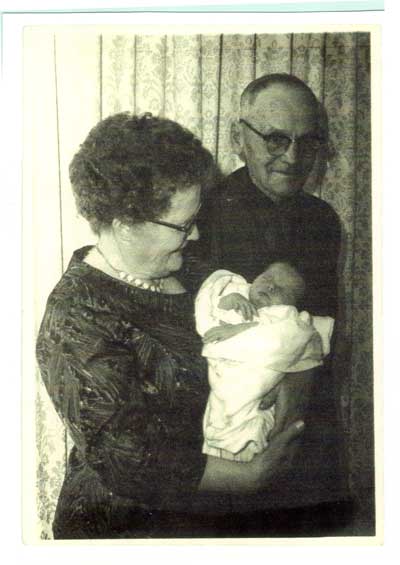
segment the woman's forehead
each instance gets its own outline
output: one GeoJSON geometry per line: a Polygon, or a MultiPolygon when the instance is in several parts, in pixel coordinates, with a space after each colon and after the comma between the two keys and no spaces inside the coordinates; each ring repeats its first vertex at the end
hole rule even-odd
{"type": "Polygon", "coordinates": [[[199,185],[194,185],[182,191],[178,191],[171,196],[171,206],[165,217],[185,220],[196,212],[200,203],[201,193],[199,185]]]}

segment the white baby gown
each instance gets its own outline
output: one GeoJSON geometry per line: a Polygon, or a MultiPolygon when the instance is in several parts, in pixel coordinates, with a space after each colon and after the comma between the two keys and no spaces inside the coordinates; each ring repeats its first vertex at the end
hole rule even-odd
{"type": "MultiPolygon", "coordinates": [[[[334,322],[333,318],[312,316],[306,312],[299,313],[295,306],[281,305],[261,308],[254,320],[259,323],[235,336],[222,341],[205,345],[201,354],[208,359],[210,392],[203,422],[204,443],[203,452],[214,456],[241,461],[249,461],[267,446],[267,437],[274,424],[274,407],[264,411],[259,408],[261,400],[273,387],[277,385],[286,373],[303,371],[321,365],[323,358],[330,352],[330,343],[334,322]]],[[[240,313],[217,308],[221,297],[236,291],[248,298],[250,286],[243,277],[224,270],[218,270],[208,277],[201,287],[195,302],[195,311],[197,331],[202,337],[210,328],[220,325],[220,321],[235,324],[245,322],[240,313]]]]}

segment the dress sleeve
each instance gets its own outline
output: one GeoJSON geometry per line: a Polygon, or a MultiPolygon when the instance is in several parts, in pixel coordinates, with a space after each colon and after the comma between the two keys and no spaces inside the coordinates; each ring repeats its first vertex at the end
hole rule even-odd
{"type": "MultiPolygon", "coordinates": [[[[163,492],[168,492],[176,479],[176,469],[180,466],[178,449],[174,446],[168,447],[171,442],[163,416],[165,412],[163,405],[165,395],[157,394],[157,381],[156,376],[150,383],[142,363],[137,362],[139,354],[148,360],[148,366],[156,365],[158,352],[154,352],[149,336],[142,331],[129,329],[125,334],[121,331],[121,321],[107,311],[102,312],[81,304],[76,305],[71,301],[56,301],[49,304],[40,330],[37,348],[37,355],[43,380],[57,410],[70,432],[76,447],[89,466],[97,472],[105,486],[116,495],[134,497],[137,493],[154,501],[162,485],[163,492]],[[173,453],[172,460],[165,461],[173,453]],[[145,494],[142,485],[146,485],[145,494]]],[[[168,359],[164,359],[164,370],[173,372],[174,367],[168,367],[168,359]]]]}

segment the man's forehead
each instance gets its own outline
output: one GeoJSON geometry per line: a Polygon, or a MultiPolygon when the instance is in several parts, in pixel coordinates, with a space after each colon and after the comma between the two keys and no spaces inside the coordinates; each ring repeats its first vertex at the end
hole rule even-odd
{"type": "Polygon", "coordinates": [[[302,122],[308,125],[316,123],[318,115],[318,109],[315,102],[307,92],[284,85],[274,85],[258,93],[252,103],[249,109],[249,113],[254,116],[268,121],[271,126],[278,128],[282,128],[286,125],[291,125],[292,122],[302,122]]]}

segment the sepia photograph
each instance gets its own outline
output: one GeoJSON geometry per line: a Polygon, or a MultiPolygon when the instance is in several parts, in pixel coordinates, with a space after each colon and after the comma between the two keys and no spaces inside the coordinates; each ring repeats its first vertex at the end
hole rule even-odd
{"type": "Polygon", "coordinates": [[[25,363],[24,374],[34,376],[31,456],[24,458],[32,483],[29,537],[44,542],[51,540],[191,540],[376,537],[376,498],[373,322],[372,133],[374,48],[380,42],[378,26],[317,27],[284,31],[260,25],[174,28],[166,26],[31,26],[25,27],[23,37],[23,188],[26,232],[24,254],[33,274],[30,286],[33,354],[25,363]]]}

